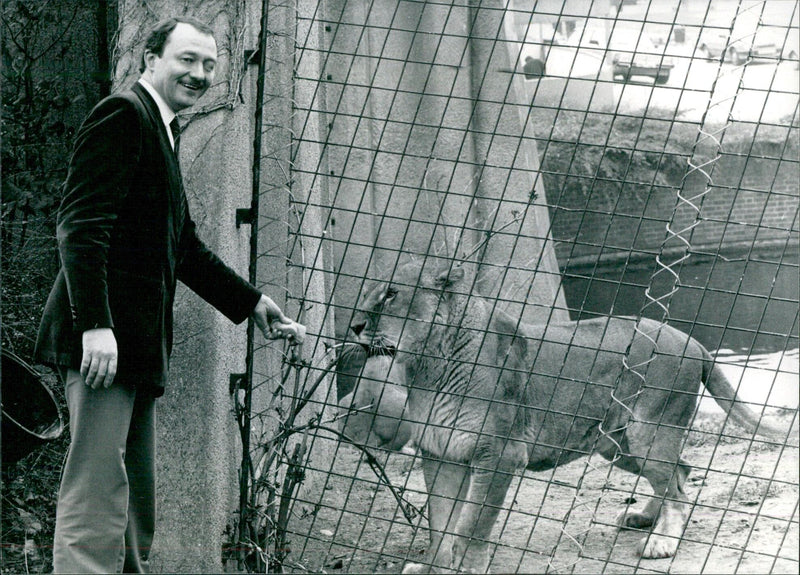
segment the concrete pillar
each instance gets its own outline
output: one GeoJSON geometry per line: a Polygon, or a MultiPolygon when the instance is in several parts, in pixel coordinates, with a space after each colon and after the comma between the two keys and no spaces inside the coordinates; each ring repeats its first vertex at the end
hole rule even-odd
{"type": "Polygon", "coordinates": [[[330,131],[326,151],[331,177],[335,266],[342,273],[337,280],[338,324],[340,330],[349,323],[350,312],[367,271],[372,268],[392,270],[401,251],[419,254],[453,254],[459,246],[474,244],[474,234],[464,229],[472,198],[472,144],[466,129],[470,113],[468,51],[466,47],[468,9],[458,6],[400,1],[370,2],[336,0],[327,3],[326,20],[332,23],[325,35],[330,52],[324,63],[330,131]]]}
{"type": "Polygon", "coordinates": [[[545,322],[551,319],[568,319],[551,232],[543,178],[539,172],[539,160],[530,113],[531,103],[522,84],[524,76],[515,72],[519,69],[510,19],[505,10],[506,0],[476,0],[471,2],[471,32],[470,39],[472,90],[475,108],[471,124],[475,144],[476,224],[492,237],[480,255],[479,291],[487,296],[501,298],[500,306],[530,322],[545,322]]]}
{"type": "MultiPolygon", "coordinates": [[[[549,229],[544,186],[538,175],[538,159],[522,91],[513,75],[503,24],[503,2],[463,3],[424,3],[393,0],[378,2],[335,0],[326,3],[326,46],[330,47],[324,63],[330,131],[326,151],[330,171],[335,264],[339,272],[337,330],[343,333],[367,270],[394,267],[399,252],[464,257],[488,234],[494,238],[478,255],[483,264],[480,287],[485,294],[539,306],[522,306],[525,320],[547,319],[553,306],[565,308],[549,229]]],[[[555,312],[557,317],[566,318],[566,311],[555,312]]]]}

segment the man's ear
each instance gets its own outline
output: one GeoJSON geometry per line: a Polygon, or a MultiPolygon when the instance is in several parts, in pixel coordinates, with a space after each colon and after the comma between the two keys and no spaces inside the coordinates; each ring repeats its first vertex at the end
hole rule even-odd
{"type": "Polygon", "coordinates": [[[455,284],[463,280],[465,273],[463,267],[459,265],[447,269],[436,278],[435,283],[436,287],[443,289],[447,289],[451,287],[455,284]]]}
{"type": "Polygon", "coordinates": [[[149,50],[145,50],[144,55],[144,60],[147,70],[152,69],[154,61],[158,56],[156,53],[149,50]]]}

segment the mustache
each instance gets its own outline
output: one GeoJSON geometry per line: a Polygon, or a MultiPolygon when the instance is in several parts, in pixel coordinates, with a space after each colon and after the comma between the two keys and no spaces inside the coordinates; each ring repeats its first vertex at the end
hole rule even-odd
{"type": "Polygon", "coordinates": [[[210,84],[209,80],[205,79],[197,81],[179,81],[179,84],[194,89],[200,89],[209,88],[210,84]]]}

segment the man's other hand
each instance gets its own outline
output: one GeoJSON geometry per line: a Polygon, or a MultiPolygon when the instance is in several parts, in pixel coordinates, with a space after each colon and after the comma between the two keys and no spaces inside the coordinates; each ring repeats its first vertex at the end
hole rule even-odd
{"type": "Polygon", "coordinates": [[[111,386],[116,375],[118,362],[118,353],[117,344],[112,328],[98,328],[85,331],[82,336],[83,354],[80,368],[80,372],[87,386],[93,389],[107,388],[111,386]]]}

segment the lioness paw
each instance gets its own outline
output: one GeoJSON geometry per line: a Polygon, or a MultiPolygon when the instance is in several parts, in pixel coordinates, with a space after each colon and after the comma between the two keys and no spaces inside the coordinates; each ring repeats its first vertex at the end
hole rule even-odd
{"type": "Polygon", "coordinates": [[[648,514],[631,510],[624,510],[617,515],[616,522],[620,527],[625,528],[642,529],[651,527],[654,522],[654,518],[648,514]]]}
{"type": "Polygon", "coordinates": [[[678,538],[656,535],[651,535],[642,539],[639,545],[642,558],[647,559],[653,559],[669,557],[673,556],[677,550],[678,538]]]}

